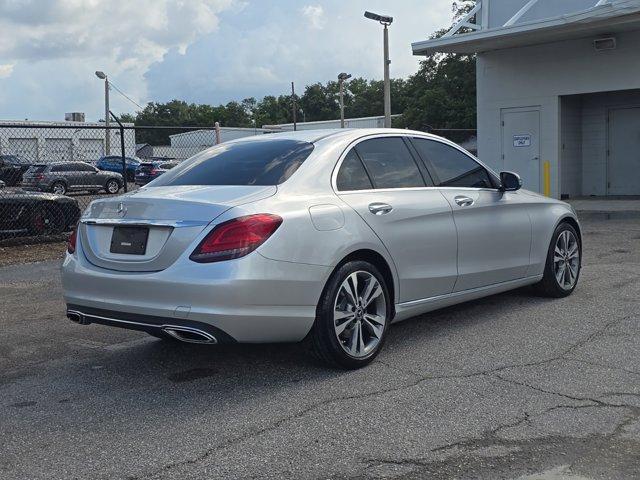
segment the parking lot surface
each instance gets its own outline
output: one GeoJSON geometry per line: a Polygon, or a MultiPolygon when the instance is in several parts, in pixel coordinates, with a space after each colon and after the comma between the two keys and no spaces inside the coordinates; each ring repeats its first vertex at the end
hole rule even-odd
{"type": "Polygon", "coordinates": [[[583,218],[584,264],[579,285],[573,296],[558,300],[535,297],[527,288],[435,312],[395,325],[379,358],[366,369],[350,372],[328,370],[311,359],[301,345],[197,346],[167,343],[142,334],[97,326],[78,326],[65,319],[57,261],[0,268],[0,478],[124,478],[128,479],[203,478],[390,478],[567,480],[640,479],[640,216],[622,213],[617,215],[593,214],[583,218]]]}

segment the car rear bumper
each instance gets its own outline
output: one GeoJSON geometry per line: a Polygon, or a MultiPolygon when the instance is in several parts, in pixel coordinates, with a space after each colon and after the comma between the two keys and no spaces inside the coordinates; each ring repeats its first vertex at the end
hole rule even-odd
{"type": "MultiPolygon", "coordinates": [[[[65,300],[69,310],[89,314],[93,311],[110,312],[100,317],[149,323],[143,319],[155,318],[159,325],[195,322],[209,326],[223,333],[231,341],[254,343],[271,342],[295,342],[303,339],[313,325],[318,301],[332,267],[327,267],[270,260],[256,252],[239,259],[208,264],[196,263],[182,257],[167,269],[157,272],[119,272],[98,267],[90,263],[79,248],[74,255],[67,254],[62,267],[62,280],[65,300]]],[[[92,321],[127,328],[133,328],[123,323],[92,321]]],[[[154,327],[136,328],[146,330],[154,327]]]]}

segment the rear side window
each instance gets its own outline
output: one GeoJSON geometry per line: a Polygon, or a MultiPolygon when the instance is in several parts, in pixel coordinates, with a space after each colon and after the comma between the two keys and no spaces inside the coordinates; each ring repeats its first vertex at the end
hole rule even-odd
{"type": "Polygon", "coordinates": [[[311,153],[314,147],[311,143],[284,139],[271,139],[267,140],[252,140],[235,143],[223,144],[198,154],[167,172],[148,185],[152,186],[197,185],[278,185],[287,180],[299,167],[311,153]]]}
{"type": "Polygon", "coordinates": [[[372,189],[373,187],[366,171],[360,159],[353,148],[345,157],[342,163],[336,179],[336,186],[339,191],[360,190],[372,189]]]}
{"type": "Polygon", "coordinates": [[[31,173],[41,173],[45,171],[46,167],[46,165],[35,165],[31,167],[30,167],[28,171],[31,173]]]}
{"type": "Polygon", "coordinates": [[[420,155],[428,162],[432,165],[433,169],[439,180],[439,186],[465,187],[476,188],[494,188],[489,176],[485,168],[470,157],[458,150],[450,146],[440,142],[423,139],[413,139],[414,144],[420,155]]]}
{"type": "Polygon", "coordinates": [[[417,165],[402,138],[396,137],[378,138],[364,141],[358,144],[355,148],[363,162],[376,188],[395,188],[424,187],[425,183],[417,165]]]}
{"type": "Polygon", "coordinates": [[[62,172],[69,171],[67,166],[65,165],[56,165],[52,166],[50,171],[53,172],[62,172]]]}

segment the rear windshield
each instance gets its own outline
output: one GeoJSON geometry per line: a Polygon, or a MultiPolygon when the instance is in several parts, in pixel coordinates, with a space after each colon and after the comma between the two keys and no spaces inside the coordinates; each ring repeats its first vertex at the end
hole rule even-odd
{"type": "Polygon", "coordinates": [[[237,143],[223,144],[198,154],[167,172],[148,185],[152,186],[199,185],[280,185],[289,178],[312,152],[313,148],[312,143],[283,139],[245,141],[237,143]]]}
{"type": "Polygon", "coordinates": [[[45,165],[32,165],[28,170],[29,173],[43,173],[47,166],[45,165]]]}

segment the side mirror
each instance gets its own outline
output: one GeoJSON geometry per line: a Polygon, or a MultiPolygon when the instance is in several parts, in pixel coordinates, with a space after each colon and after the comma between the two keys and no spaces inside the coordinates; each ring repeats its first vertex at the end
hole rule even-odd
{"type": "Polygon", "coordinates": [[[500,191],[515,191],[519,190],[522,186],[522,179],[517,173],[506,171],[500,173],[501,184],[500,191]]]}

